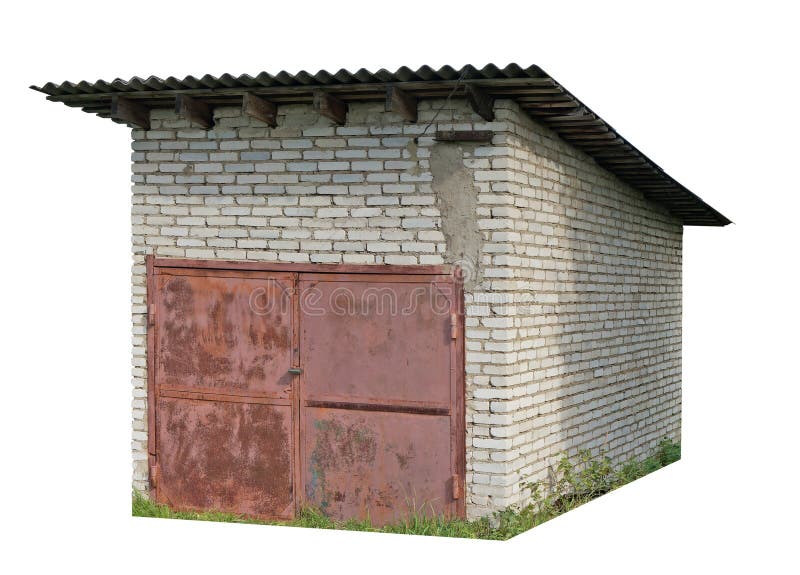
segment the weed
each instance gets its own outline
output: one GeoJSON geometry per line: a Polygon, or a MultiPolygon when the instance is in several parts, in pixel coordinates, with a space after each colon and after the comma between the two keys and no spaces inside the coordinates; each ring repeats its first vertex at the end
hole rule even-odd
{"type": "Polygon", "coordinates": [[[654,455],[642,460],[630,459],[618,468],[613,466],[610,458],[601,451],[594,455],[588,450],[582,450],[578,452],[577,462],[571,461],[565,453],[556,466],[556,481],[549,489],[540,482],[524,483],[523,487],[531,490],[531,503],[517,513],[527,510],[535,517],[534,523],[538,524],[579,506],[608,492],[680,459],[680,445],[666,438],[660,442],[654,455]]]}
{"type": "Polygon", "coordinates": [[[680,445],[664,438],[653,455],[643,460],[631,459],[619,467],[614,467],[610,458],[602,452],[593,455],[589,450],[579,451],[574,461],[564,454],[556,466],[553,479],[548,486],[541,482],[522,483],[521,487],[531,491],[531,503],[522,507],[511,507],[495,513],[491,519],[485,517],[473,520],[447,519],[421,507],[411,506],[407,517],[400,523],[379,527],[372,526],[369,520],[336,522],[315,508],[302,508],[295,519],[285,522],[257,520],[230,513],[210,511],[197,512],[172,510],[168,506],[154,503],[140,493],[134,492],[132,502],[132,515],[139,516],[225,522],[281,525],[327,529],[427,535],[450,537],[506,540],[623,485],[680,459],[680,445]]]}

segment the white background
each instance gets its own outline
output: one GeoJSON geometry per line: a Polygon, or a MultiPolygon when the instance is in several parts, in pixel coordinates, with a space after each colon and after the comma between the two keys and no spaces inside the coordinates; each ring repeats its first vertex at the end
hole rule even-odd
{"type": "Polygon", "coordinates": [[[2,514],[4,571],[77,570],[84,572],[282,572],[617,573],[706,569],[733,572],[796,572],[798,457],[797,283],[798,153],[800,146],[797,21],[788,3],[718,4],[572,2],[374,2],[360,6],[347,2],[227,2],[111,2],[7,3],[2,20],[2,168],[0,197],[2,268],[2,514]],[[737,223],[726,228],[686,228],[684,255],[684,413],[683,461],[505,543],[130,518],[129,131],[124,127],[45,100],[26,86],[53,81],[160,75],[318,70],[482,64],[539,64],[681,182],[737,223]]]}

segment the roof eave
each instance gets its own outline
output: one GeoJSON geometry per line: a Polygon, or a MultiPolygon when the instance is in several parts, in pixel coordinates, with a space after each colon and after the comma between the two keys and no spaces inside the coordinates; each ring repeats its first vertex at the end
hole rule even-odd
{"type": "Polygon", "coordinates": [[[446,97],[456,86],[479,88],[488,98],[511,98],[535,120],[556,132],[563,140],[594,158],[598,164],[644,194],[647,198],[664,206],[685,225],[708,226],[726,226],[730,220],[676,181],[538,66],[521,67],[512,63],[502,69],[490,64],[480,69],[470,65],[457,70],[447,65],[436,70],[427,66],[414,70],[403,67],[393,72],[383,69],[373,72],[361,69],[354,73],[344,70],[333,73],[322,70],[314,74],[303,71],[293,74],[283,71],[276,75],[263,72],[255,76],[225,74],[219,77],[210,76],[161,79],[153,76],[144,79],[136,77],[126,80],[47,84],[32,89],[46,94],[47,98],[122,123],[126,120],[112,114],[112,99],[116,96],[136,103],[143,109],[173,107],[177,96],[190,96],[209,106],[240,105],[244,94],[253,93],[278,104],[312,102],[315,92],[328,92],[348,102],[384,100],[388,86],[398,86],[417,99],[446,97]]]}

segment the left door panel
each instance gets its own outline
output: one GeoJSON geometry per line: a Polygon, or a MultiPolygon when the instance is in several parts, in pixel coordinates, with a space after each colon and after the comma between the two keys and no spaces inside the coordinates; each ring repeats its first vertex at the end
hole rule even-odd
{"type": "Polygon", "coordinates": [[[155,406],[155,445],[151,447],[156,500],[179,509],[213,509],[269,518],[291,518],[294,514],[294,472],[296,429],[292,406],[296,376],[288,371],[296,363],[294,274],[282,273],[156,268],[150,284],[153,321],[150,328],[153,353],[151,365],[155,406]]]}

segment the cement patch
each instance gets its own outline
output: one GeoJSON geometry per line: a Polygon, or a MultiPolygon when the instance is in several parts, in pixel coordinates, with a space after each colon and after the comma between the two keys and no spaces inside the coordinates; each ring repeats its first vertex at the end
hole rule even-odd
{"type": "Polygon", "coordinates": [[[436,198],[437,205],[441,214],[442,230],[447,242],[446,262],[460,265],[464,273],[464,287],[468,292],[481,280],[482,274],[480,258],[483,240],[482,235],[478,227],[476,214],[478,190],[474,183],[472,170],[464,165],[464,149],[461,145],[439,143],[431,150],[430,167],[433,178],[432,185],[436,198]]]}

